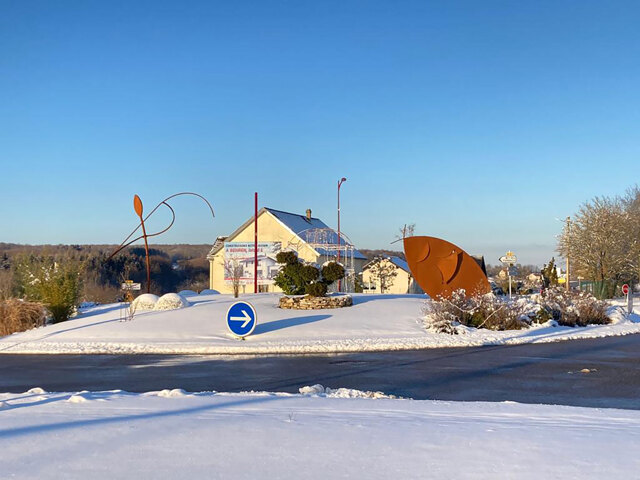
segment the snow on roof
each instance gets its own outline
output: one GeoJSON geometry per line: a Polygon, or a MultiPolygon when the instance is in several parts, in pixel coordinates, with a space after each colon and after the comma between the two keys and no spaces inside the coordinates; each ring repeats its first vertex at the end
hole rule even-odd
{"type": "MultiPolygon", "coordinates": [[[[312,230],[317,229],[322,229],[327,231],[326,238],[322,239],[328,244],[333,245],[338,245],[338,234],[319,219],[314,217],[309,218],[305,215],[300,215],[273,209],[266,207],[264,208],[277,218],[303,240],[308,243],[314,243],[312,230]]],[[[318,247],[314,247],[317,252],[324,256],[337,256],[337,252],[318,247]]],[[[354,249],[354,258],[363,259],[367,259],[360,251],[354,249]]],[[[351,243],[346,242],[343,237],[342,242],[344,244],[351,245],[351,243]]]]}
{"type": "MultiPolygon", "coordinates": [[[[313,235],[311,230],[318,229],[322,229],[327,231],[326,243],[333,245],[338,245],[338,236],[336,232],[319,219],[314,217],[309,218],[305,215],[301,215],[274,209],[267,207],[263,207],[259,213],[259,215],[264,211],[268,212],[276,218],[305,242],[310,243],[314,243],[313,235]]],[[[253,222],[253,217],[252,217],[233,233],[227,237],[217,237],[223,238],[223,242],[216,241],[209,254],[208,257],[212,256],[224,247],[224,241],[231,240],[240,232],[253,222]]],[[[319,254],[325,256],[337,256],[336,251],[313,247],[319,254]]],[[[354,249],[354,258],[361,259],[367,259],[362,253],[354,249]]],[[[352,245],[343,239],[342,244],[352,245]]]]}

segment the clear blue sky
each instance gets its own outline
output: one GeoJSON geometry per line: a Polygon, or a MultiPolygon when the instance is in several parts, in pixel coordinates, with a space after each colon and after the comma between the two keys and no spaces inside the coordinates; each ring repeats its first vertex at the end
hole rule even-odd
{"type": "Polygon", "coordinates": [[[136,223],[131,197],[138,192],[148,209],[168,195],[187,189],[210,199],[218,215],[213,223],[204,204],[189,198],[175,200],[177,223],[159,242],[209,243],[232,230],[252,214],[254,190],[260,193],[260,205],[302,213],[308,208],[332,227],[336,225],[336,183],[341,176],[349,178],[342,188],[342,228],[359,248],[388,248],[400,224],[416,222],[416,233],[446,238],[472,253],[485,254],[489,263],[511,248],[523,263],[543,263],[553,255],[561,218],[574,213],[581,203],[597,195],[618,195],[640,179],[640,4],[635,1],[419,1],[411,2],[293,1],[163,2],[159,1],[0,1],[0,241],[23,243],[119,243],[136,223]]]}

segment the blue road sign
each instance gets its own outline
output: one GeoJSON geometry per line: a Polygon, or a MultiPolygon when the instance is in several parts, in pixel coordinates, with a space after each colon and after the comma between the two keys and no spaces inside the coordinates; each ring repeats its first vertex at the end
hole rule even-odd
{"type": "Polygon", "coordinates": [[[238,301],[230,306],[226,315],[226,321],[229,331],[233,334],[239,337],[245,337],[251,334],[254,330],[257,324],[257,315],[253,306],[249,302],[238,301]]]}

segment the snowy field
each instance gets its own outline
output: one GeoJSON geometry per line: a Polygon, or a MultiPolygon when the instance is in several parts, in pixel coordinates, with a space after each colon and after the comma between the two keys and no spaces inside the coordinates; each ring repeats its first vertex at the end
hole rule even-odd
{"type": "MultiPolygon", "coordinates": [[[[525,330],[497,332],[486,330],[467,329],[465,334],[453,335],[430,333],[423,326],[422,309],[426,298],[416,295],[354,295],[354,307],[325,310],[281,310],[277,306],[279,296],[275,294],[243,295],[241,299],[253,303],[258,315],[258,324],[253,334],[241,342],[228,332],[224,318],[229,307],[235,300],[231,295],[208,294],[188,297],[191,307],[166,311],[139,311],[132,321],[121,321],[122,304],[103,305],[83,310],[80,315],[70,321],[0,338],[0,353],[36,353],[117,354],[134,353],[204,354],[330,353],[413,349],[544,342],[640,333],[640,316],[636,315],[626,318],[622,307],[611,307],[614,324],[581,328],[553,327],[548,324],[525,330]]],[[[636,299],[636,311],[640,311],[640,300],[636,299]]]]}
{"type": "Polygon", "coordinates": [[[93,479],[134,478],[147,479],[204,478],[217,479],[341,478],[522,479],[636,479],[640,470],[640,411],[499,403],[421,401],[375,398],[354,390],[340,390],[318,396],[318,388],[307,388],[307,395],[260,393],[223,394],[219,393],[188,394],[179,390],[133,394],[120,391],[104,392],[47,393],[37,388],[23,394],[0,394],[0,477],[20,479],[93,479]]]}

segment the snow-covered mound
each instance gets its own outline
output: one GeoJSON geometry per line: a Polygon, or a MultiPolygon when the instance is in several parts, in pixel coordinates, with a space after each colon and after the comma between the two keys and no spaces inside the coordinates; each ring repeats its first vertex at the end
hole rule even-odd
{"type": "Polygon", "coordinates": [[[186,297],[198,295],[198,293],[192,290],[190,290],[186,289],[188,290],[183,290],[177,293],[182,296],[186,298],[186,297]]]}
{"type": "Polygon", "coordinates": [[[183,308],[190,306],[190,302],[183,297],[179,294],[175,293],[168,293],[159,298],[159,299],[155,305],[153,310],[172,310],[176,309],[183,308]]]}
{"type": "Polygon", "coordinates": [[[139,296],[132,302],[131,307],[133,309],[136,311],[141,310],[153,310],[155,306],[159,299],[157,295],[149,293],[146,293],[139,296]]]}
{"type": "Polygon", "coordinates": [[[200,292],[200,295],[220,294],[221,293],[216,290],[210,289],[205,289],[200,292]]]}
{"type": "Polygon", "coordinates": [[[320,384],[316,384],[312,386],[307,386],[299,388],[300,394],[307,396],[316,396],[334,398],[371,398],[378,399],[376,398],[396,399],[397,397],[393,395],[388,395],[378,391],[363,391],[354,389],[344,388],[332,389],[328,387],[324,387],[320,384]]]}

